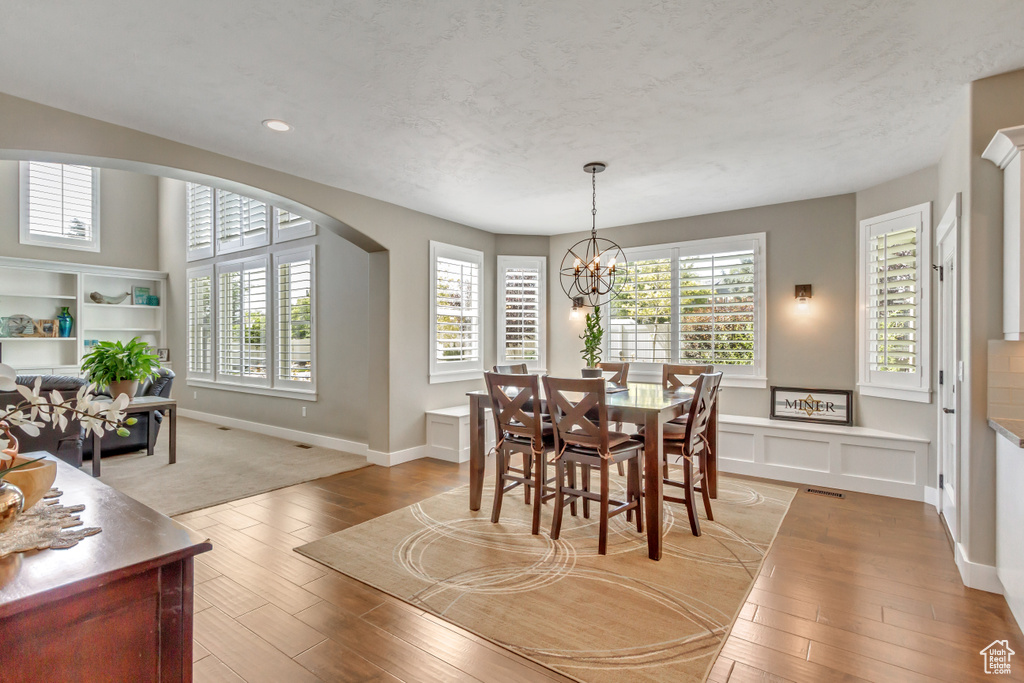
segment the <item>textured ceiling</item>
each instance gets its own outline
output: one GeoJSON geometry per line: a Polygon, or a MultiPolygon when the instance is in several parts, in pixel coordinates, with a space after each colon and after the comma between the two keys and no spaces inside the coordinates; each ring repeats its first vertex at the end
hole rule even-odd
{"type": "Polygon", "coordinates": [[[1024,3],[1014,0],[690,0],[619,2],[595,0],[438,0],[422,3],[375,0],[333,2],[248,0],[151,2],[0,0],[0,91],[197,146],[495,232],[555,234],[589,227],[589,177],[581,170],[585,161],[606,160],[610,169],[598,178],[599,228],[855,191],[936,162],[962,102],[965,83],[1024,66],[1024,3]],[[259,124],[265,118],[282,118],[296,126],[289,134],[270,133],[259,124]]]}

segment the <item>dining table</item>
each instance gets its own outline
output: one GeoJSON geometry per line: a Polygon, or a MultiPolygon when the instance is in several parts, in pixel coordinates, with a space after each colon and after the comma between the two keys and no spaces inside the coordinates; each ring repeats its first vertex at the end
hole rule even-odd
{"type": "MultiPolygon", "coordinates": [[[[663,508],[662,445],[664,424],[687,413],[695,393],[689,386],[667,391],[659,384],[636,382],[627,382],[625,391],[610,391],[605,395],[609,421],[643,426],[644,452],[644,468],[643,481],[648,553],[651,560],[661,560],[663,543],[663,508]]],[[[486,448],[486,413],[491,406],[488,392],[482,389],[467,393],[470,405],[470,510],[480,510],[487,457],[486,448]]],[[[708,446],[705,483],[711,497],[717,498],[717,480],[718,410],[716,402],[709,420],[707,437],[708,446]]]]}

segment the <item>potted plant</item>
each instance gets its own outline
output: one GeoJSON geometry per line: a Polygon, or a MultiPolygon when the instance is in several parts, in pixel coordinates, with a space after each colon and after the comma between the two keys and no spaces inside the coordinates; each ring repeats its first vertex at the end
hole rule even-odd
{"type": "Polygon", "coordinates": [[[586,366],[582,372],[582,376],[592,378],[601,377],[602,373],[598,365],[601,359],[601,345],[603,337],[603,331],[600,318],[600,306],[595,306],[593,312],[587,314],[585,320],[585,331],[579,336],[584,343],[584,348],[580,351],[586,366]]]}
{"type": "Polygon", "coordinates": [[[115,398],[122,394],[126,394],[129,400],[135,396],[140,381],[155,375],[160,367],[158,356],[150,353],[146,344],[137,337],[127,343],[102,341],[83,357],[82,370],[91,383],[107,387],[111,396],[115,398]]]}

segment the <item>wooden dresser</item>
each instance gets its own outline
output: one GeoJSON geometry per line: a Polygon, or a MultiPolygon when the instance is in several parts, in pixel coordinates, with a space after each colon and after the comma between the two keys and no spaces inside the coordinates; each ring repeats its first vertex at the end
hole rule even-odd
{"type": "Polygon", "coordinates": [[[59,502],[66,505],[85,503],[86,509],[79,515],[85,526],[101,526],[102,533],[83,539],[74,548],[18,554],[0,560],[0,679],[7,681],[190,681],[192,677],[193,557],[212,548],[210,542],[185,527],[57,459],[56,486],[64,492],[59,502]]]}

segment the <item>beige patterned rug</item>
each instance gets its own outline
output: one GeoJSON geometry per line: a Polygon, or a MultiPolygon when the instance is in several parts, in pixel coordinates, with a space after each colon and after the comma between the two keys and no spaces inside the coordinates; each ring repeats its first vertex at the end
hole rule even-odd
{"type": "MultiPolygon", "coordinates": [[[[611,521],[608,555],[597,555],[596,505],[589,520],[565,514],[560,541],[552,541],[547,533],[553,505],[545,506],[541,535],[530,535],[530,512],[519,489],[505,497],[500,524],[491,524],[492,479],[485,484],[483,508],[478,512],[468,510],[468,487],[461,487],[298,548],[298,552],[564,674],[586,682],[656,681],[660,682],[703,681],[740,610],[797,489],[722,476],[713,509],[716,520],[708,523],[701,512],[702,537],[691,536],[683,505],[666,504],[665,552],[660,563],[647,559],[646,540],[621,514],[611,521]]],[[[624,479],[612,477],[621,495],[624,479]]]]}

